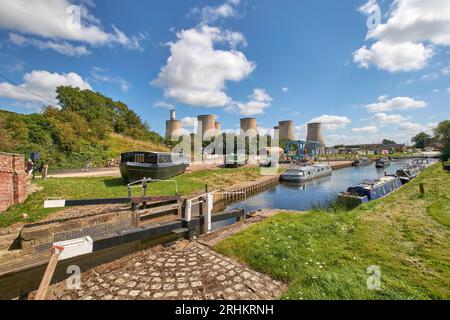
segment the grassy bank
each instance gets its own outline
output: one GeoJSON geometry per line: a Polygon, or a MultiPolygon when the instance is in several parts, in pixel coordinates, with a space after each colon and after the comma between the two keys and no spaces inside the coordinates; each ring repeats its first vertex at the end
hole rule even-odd
{"type": "MultiPolygon", "coordinates": [[[[6,227],[20,221],[31,222],[37,221],[61,209],[43,209],[44,200],[54,197],[60,197],[66,199],[81,199],[123,197],[127,197],[127,189],[120,178],[101,177],[95,178],[52,178],[45,181],[37,179],[36,183],[41,186],[43,190],[35,193],[30,196],[25,203],[11,207],[10,209],[0,215],[0,227],[6,227]],[[26,220],[21,219],[24,212],[30,217],[26,220]]],[[[204,189],[207,183],[210,190],[254,180],[260,177],[260,172],[259,168],[241,168],[239,169],[219,169],[200,171],[181,175],[174,178],[178,183],[179,190],[182,195],[188,195],[204,189]]],[[[173,195],[176,191],[173,183],[161,182],[150,185],[149,194],[154,195],[173,195]]],[[[140,194],[140,190],[136,189],[135,194],[140,194]]]]}
{"type": "Polygon", "coordinates": [[[448,187],[450,183],[450,175],[442,170],[442,166],[438,164],[427,170],[417,179],[397,192],[385,198],[368,204],[349,212],[334,212],[318,211],[301,214],[292,214],[284,213],[267,220],[218,244],[216,248],[219,252],[236,257],[257,269],[290,283],[289,288],[282,298],[287,299],[450,299],[450,193],[448,187]],[[367,268],[374,265],[381,267],[381,290],[368,290],[367,285],[368,274],[367,268]],[[425,183],[426,193],[423,197],[419,193],[420,182],[425,183]]]}

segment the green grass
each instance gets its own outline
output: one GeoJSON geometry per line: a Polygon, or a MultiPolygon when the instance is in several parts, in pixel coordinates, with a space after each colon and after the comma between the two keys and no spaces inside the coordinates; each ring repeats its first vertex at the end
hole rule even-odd
{"type": "MultiPolygon", "coordinates": [[[[9,209],[0,215],[0,227],[7,227],[17,222],[36,222],[61,209],[43,209],[44,200],[55,197],[60,197],[66,199],[87,199],[100,198],[123,197],[127,197],[127,188],[120,178],[102,177],[96,177],[94,178],[52,178],[45,180],[36,179],[36,183],[44,188],[43,190],[32,194],[23,204],[14,206],[9,209]],[[26,220],[21,219],[24,212],[30,217],[26,220]]],[[[240,168],[238,169],[219,169],[200,171],[181,175],[174,178],[178,183],[179,191],[181,195],[188,195],[205,189],[205,183],[212,190],[248,181],[254,180],[260,177],[260,172],[259,168],[240,168]]],[[[171,195],[175,194],[175,188],[173,183],[163,182],[151,184],[148,193],[152,195],[171,195]]],[[[137,195],[142,192],[137,187],[133,194],[137,195]]]]}
{"type": "Polygon", "coordinates": [[[248,229],[218,244],[215,249],[224,254],[235,257],[256,269],[289,283],[289,287],[282,297],[284,299],[450,299],[450,230],[449,217],[450,193],[448,187],[450,183],[450,175],[444,172],[440,163],[425,171],[420,177],[397,192],[383,199],[375,201],[348,212],[315,211],[304,214],[282,213],[248,229]],[[367,268],[373,265],[379,266],[381,270],[381,290],[367,290],[367,268]],[[426,192],[424,196],[419,196],[419,186],[420,182],[425,183],[426,192]]]}
{"type": "Polygon", "coordinates": [[[149,142],[137,140],[114,133],[111,133],[106,140],[102,142],[107,148],[108,158],[117,158],[121,153],[133,151],[154,151],[167,152],[170,150],[163,145],[148,141],[149,142]]]}

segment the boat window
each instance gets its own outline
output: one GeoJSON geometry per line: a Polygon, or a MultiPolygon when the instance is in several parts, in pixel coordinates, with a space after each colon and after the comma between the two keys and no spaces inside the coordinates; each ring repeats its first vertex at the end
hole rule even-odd
{"type": "Polygon", "coordinates": [[[162,163],[170,163],[172,162],[171,157],[170,155],[159,155],[159,161],[157,162],[162,163]]]}
{"type": "Polygon", "coordinates": [[[144,154],[135,154],[134,157],[134,162],[139,163],[144,163],[144,154]]]}
{"type": "Polygon", "coordinates": [[[157,164],[157,154],[152,153],[149,153],[145,154],[145,163],[157,164]]]}

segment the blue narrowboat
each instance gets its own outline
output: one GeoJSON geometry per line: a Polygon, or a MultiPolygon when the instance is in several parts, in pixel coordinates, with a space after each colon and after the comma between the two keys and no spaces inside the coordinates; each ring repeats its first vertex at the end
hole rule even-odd
{"type": "Polygon", "coordinates": [[[341,193],[338,198],[338,202],[351,200],[351,201],[359,203],[366,203],[373,200],[379,199],[394,191],[402,186],[402,182],[398,177],[392,176],[384,176],[375,181],[367,180],[355,186],[348,188],[347,192],[341,193]]]}

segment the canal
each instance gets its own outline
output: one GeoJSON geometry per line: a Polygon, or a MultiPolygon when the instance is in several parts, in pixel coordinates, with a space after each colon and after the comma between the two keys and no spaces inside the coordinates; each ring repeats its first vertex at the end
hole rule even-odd
{"type": "Polygon", "coordinates": [[[247,212],[263,209],[276,209],[305,211],[318,206],[324,206],[334,201],[340,192],[346,191],[349,186],[357,184],[366,179],[375,179],[386,174],[394,174],[411,160],[400,160],[392,162],[390,167],[383,169],[376,169],[375,164],[359,167],[350,167],[334,171],[331,176],[319,178],[315,180],[305,183],[292,183],[282,182],[278,185],[264,192],[249,198],[245,201],[239,202],[228,206],[228,208],[245,208],[247,212]]]}

